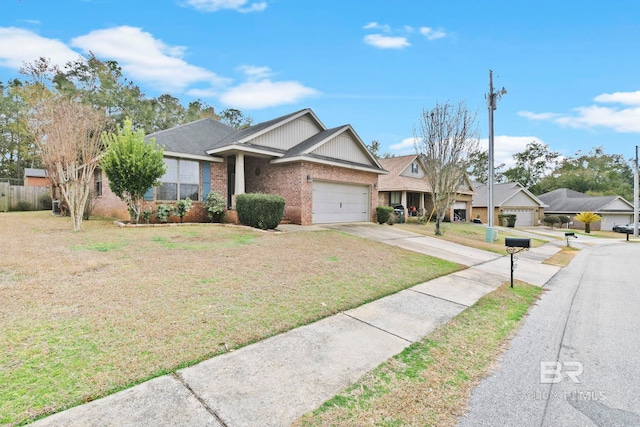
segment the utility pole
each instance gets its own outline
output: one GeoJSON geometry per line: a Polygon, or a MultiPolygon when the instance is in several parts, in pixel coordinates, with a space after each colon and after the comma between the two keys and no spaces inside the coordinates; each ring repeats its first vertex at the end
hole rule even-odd
{"type": "Polygon", "coordinates": [[[636,144],[635,151],[634,179],[634,237],[638,238],[638,232],[639,232],[638,228],[639,204],[639,181],[638,158],[638,147],[636,144]]]}
{"type": "Polygon", "coordinates": [[[494,126],[493,113],[497,106],[496,100],[508,92],[503,88],[497,93],[494,91],[492,70],[489,70],[489,92],[488,97],[489,127],[489,148],[488,155],[489,159],[488,172],[488,222],[485,237],[485,242],[494,242],[497,238],[497,234],[494,228],[494,210],[495,212],[493,195],[494,179],[494,126]]]}

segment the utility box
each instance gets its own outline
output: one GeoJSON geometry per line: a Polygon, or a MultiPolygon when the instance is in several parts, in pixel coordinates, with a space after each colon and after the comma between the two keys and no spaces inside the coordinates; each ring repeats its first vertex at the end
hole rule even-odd
{"type": "Polygon", "coordinates": [[[505,247],[526,248],[530,248],[530,239],[526,238],[514,238],[506,237],[505,240],[505,247]]]}

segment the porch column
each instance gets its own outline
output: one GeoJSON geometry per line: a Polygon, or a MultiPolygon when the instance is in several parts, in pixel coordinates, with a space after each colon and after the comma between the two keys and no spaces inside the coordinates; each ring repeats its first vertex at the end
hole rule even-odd
{"type": "Polygon", "coordinates": [[[407,192],[406,191],[402,191],[401,198],[401,205],[402,205],[404,209],[404,213],[405,221],[408,216],[407,196],[407,192]]]}
{"type": "Polygon", "coordinates": [[[235,163],[235,195],[244,194],[245,190],[244,153],[237,153],[235,163]]]}
{"type": "Polygon", "coordinates": [[[421,216],[425,216],[426,215],[425,208],[425,193],[420,193],[419,204],[419,211],[421,214],[421,216]]]}

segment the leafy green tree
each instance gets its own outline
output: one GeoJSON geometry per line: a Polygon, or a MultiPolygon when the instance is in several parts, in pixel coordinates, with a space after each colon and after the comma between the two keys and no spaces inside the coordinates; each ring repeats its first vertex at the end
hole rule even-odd
{"type": "Polygon", "coordinates": [[[628,200],[633,200],[633,170],[621,154],[605,154],[603,147],[595,147],[587,153],[579,151],[572,157],[565,158],[550,175],[542,180],[537,187],[538,194],[560,188],[567,188],[591,195],[619,195],[628,200]]]}
{"type": "Polygon", "coordinates": [[[244,115],[240,110],[236,109],[225,109],[220,114],[220,120],[221,122],[237,129],[243,129],[251,126],[252,120],[250,117],[244,115]]]}
{"type": "Polygon", "coordinates": [[[518,182],[535,193],[539,190],[535,186],[546,176],[552,171],[557,164],[560,154],[554,151],[550,151],[548,145],[535,141],[531,141],[526,147],[524,151],[514,154],[515,166],[504,172],[506,179],[511,182],[518,182]]]}
{"type": "MultiPolygon", "coordinates": [[[[489,164],[488,151],[481,150],[477,150],[469,155],[469,163],[470,165],[467,172],[471,180],[485,184],[488,184],[488,172],[489,164]]],[[[503,165],[494,166],[494,182],[499,183],[504,181],[504,175],[500,170],[503,165]]]]}
{"type": "Polygon", "coordinates": [[[101,162],[101,166],[107,176],[111,190],[128,205],[132,221],[138,224],[142,208],[143,197],[147,190],[153,186],[159,184],[159,179],[164,175],[166,168],[163,159],[163,148],[156,147],[154,138],[145,142],[145,134],[143,130],[133,130],[132,123],[128,118],[122,127],[118,126],[117,132],[109,132],[103,134],[102,140],[107,149],[106,153],[101,162]]]}

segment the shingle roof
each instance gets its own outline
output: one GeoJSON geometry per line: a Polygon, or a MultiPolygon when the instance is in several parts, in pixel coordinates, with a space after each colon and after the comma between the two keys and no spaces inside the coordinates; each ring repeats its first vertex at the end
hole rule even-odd
{"type": "Polygon", "coordinates": [[[417,155],[410,155],[394,157],[379,159],[380,165],[390,173],[379,177],[378,186],[378,191],[404,191],[427,192],[432,190],[425,179],[410,177],[399,175],[417,159],[417,155]]]}
{"type": "Polygon", "coordinates": [[[239,132],[238,130],[210,118],[206,118],[148,135],[147,138],[155,138],[157,145],[164,146],[165,151],[196,155],[208,156],[206,152],[215,143],[239,132]]]}
{"type": "MultiPolygon", "coordinates": [[[[580,192],[565,188],[561,188],[540,195],[537,197],[549,206],[545,211],[549,213],[558,212],[567,212],[574,213],[586,211],[593,212],[600,212],[607,211],[607,206],[616,200],[619,199],[625,202],[629,205],[629,211],[633,212],[633,208],[631,204],[623,198],[619,196],[591,196],[580,192]]],[[[610,211],[619,211],[619,209],[610,211]]]]}
{"type": "Polygon", "coordinates": [[[25,168],[24,171],[25,177],[40,177],[44,178],[48,175],[45,169],[31,168],[25,168]]]}
{"type": "MultiPolygon", "coordinates": [[[[505,204],[510,199],[518,193],[522,192],[526,194],[539,205],[544,206],[545,202],[535,196],[518,183],[508,182],[510,183],[498,183],[493,185],[493,192],[494,206],[499,207],[505,204]]],[[[488,207],[488,185],[476,182],[472,184],[474,191],[472,202],[473,207],[488,207]]]]}

